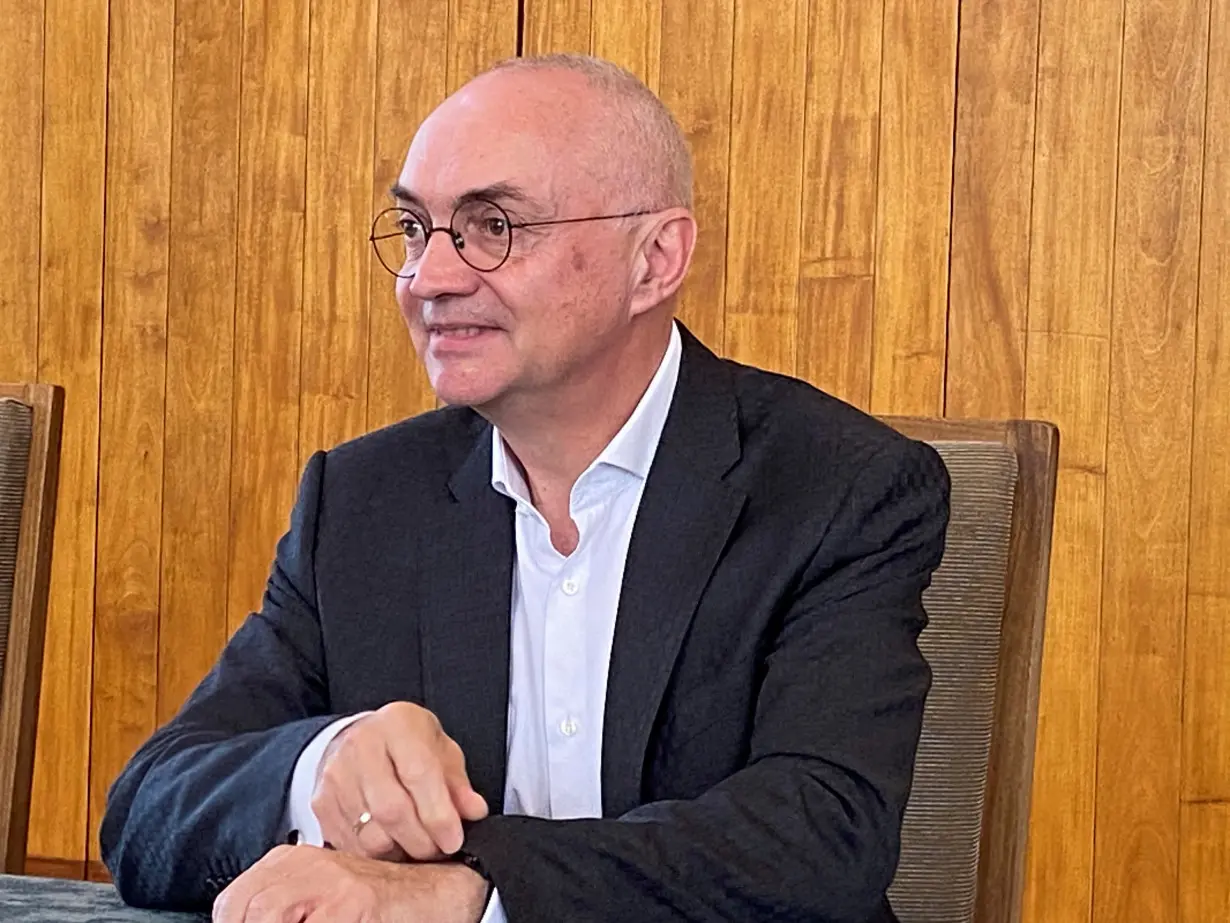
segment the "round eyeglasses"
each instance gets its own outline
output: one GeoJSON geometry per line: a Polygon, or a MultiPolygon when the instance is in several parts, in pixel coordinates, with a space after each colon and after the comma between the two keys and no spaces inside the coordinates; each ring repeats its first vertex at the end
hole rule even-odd
{"type": "Polygon", "coordinates": [[[652,214],[652,210],[641,210],[618,214],[514,223],[498,204],[484,199],[471,199],[460,204],[454,211],[447,227],[432,226],[424,216],[408,208],[394,207],[383,210],[374,220],[370,238],[380,263],[394,276],[413,279],[432,235],[439,231],[447,234],[459,256],[468,265],[479,272],[491,272],[501,267],[511,253],[513,229],[635,217],[652,214]]]}

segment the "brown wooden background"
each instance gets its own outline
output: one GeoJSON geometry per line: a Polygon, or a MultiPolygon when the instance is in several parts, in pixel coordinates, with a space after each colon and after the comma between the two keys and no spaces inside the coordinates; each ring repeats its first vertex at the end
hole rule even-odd
{"type": "Polygon", "coordinates": [[[107,786],[133,748],[177,707],[258,596],[307,453],[431,405],[381,271],[372,269],[364,236],[418,119],[486,62],[518,51],[589,50],[630,66],[672,105],[694,144],[702,238],[683,316],[702,338],[729,356],[803,376],[877,413],[1047,417],[1063,427],[1063,455],[1036,781],[1028,920],[1037,923],[1230,919],[1230,3],[1220,0],[525,0],[136,0],[5,0],[0,43],[0,190],[8,224],[0,238],[0,378],[60,382],[68,392],[60,507],[30,846],[33,855],[80,868],[98,855],[95,833],[107,786]]]}

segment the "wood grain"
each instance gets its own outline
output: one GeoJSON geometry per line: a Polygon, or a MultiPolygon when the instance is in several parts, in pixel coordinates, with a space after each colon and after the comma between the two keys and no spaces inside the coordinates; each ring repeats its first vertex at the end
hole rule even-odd
{"type": "MultiPolygon", "coordinates": [[[[1230,661],[1230,593],[1203,591],[1192,588],[1188,592],[1185,646],[1183,700],[1183,769],[1182,792],[1184,798],[1193,801],[1227,800],[1230,772],[1230,682],[1226,666],[1230,661]]],[[[1217,540],[1224,556],[1226,539],[1217,540]]],[[[1193,519],[1197,509],[1193,500],[1193,519]]]]}
{"type": "Polygon", "coordinates": [[[48,0],[45,7],[40,282],[39,379],[64,386],[66,394],[57,514],[33,787],[28,852],[78,861],[85,859],[88,820],[98,457],[104,227],[108,18],[105,4],[79,9],[74,0],[48,0]]]}
{"type": "Polygon", "coordinates": [[[447,86],[450,93],[497,61],[517,55],[518,0],[466,0],[466,3],[450,3],[447,69],[447,86]]]}
{"type": "Polygon", "coordinates": [[[1059,423],[1061,458],[1035,772],[1029,871],[1024,918],[1031,923],[1088,923],[1092,915],[1094,830],[1097,759],[1098,679],[1102,585],[1110,319],[1122,35],[1122,4],[1089,0],[1060,4],[1047,1],[1041,9],[1029,292],[1025,414],[1059,423]]]}
{"type": "Polygon", "coordinates": [[[369,232],[373,160],[373,134],[378,0],[357,0],[341,4],[313,4],[311,8],[311,56],[309,88],[300,422],[300,465],[313,453],[359,435],[365,429],[366,413],[369,299],[371,280],[369,232]]]}
{"type": "Polygon", "coordinates": [[[307,0],[244,0],[234,363],[235,368],[228,577],[228,626],[232,633],[260,601],[278,535],[285,529],[299,471],[300,344],[302,308],[309,24],[307,0]]]}
{"type": "Polygon", "coordinates": [[[831,0],[811,7],[805,117],[805,146],[803,183],[797,374],[863,408],[869,408],[873,327],[876,200],[880,121],[881,48],[884,3],[861,0],[831,0]]]}
{"type": "Polygon", "coordinates": [[[1230,454],[1230,339],[1230,63],[1230,9],[1223,3],[1212,5],[1208,90],[1208,109],[1205,144],[1193,439],[1188,615],[1185,650],[1184,737],[1184,796],[1192,800],[1230,799],[1230,621],[1230,569],[1226,568],[1230,545],[1230,454]]]}
{"type": "Polygon", "coordinates": [[[242,18],[241,0],[181,4],[177,6],[170,205],[172,233],[169,258],[166,435],[162,533],[161,607],[159,628],[157,713],[159,724],[170,719],[213,663],[227,636],[227,576],[231,457],[237,175],[242,18]]]}
{"type": "Polygon", "coordinates": [[[91,742],[89,858],[98,858],[97,835],[109,784],[156,726],[166,358],[167,295],[174,20],[171,7],[152,9],[138,0],[113,0],[110,9],[107,139],[107,187],[98,540],[96,568],[93,721],[91,742]]]}
{"type": "MultiPolygon", "coordinates": [[[[440,48],[446,47],[448,32],[447,8],[442,5],[424,8],[414,0],[380,0],[376,81],[372,217],[391,203],[388,190],[399,174],[407,148],[419,124],[446,97],[446,74],[433,64],[440,48]],[[393,24],[413,17],[421,40],[407,45],[393,24]],[[419,74],[420,79],[404,80],[405,73],[419,74]]],[[[395,277],[386,271],[378,260],[368,255],[370,304],[368,349],[366,427],[371,430],[435,407],[435,397],[422,365],[418,360],[394,297],[395,277]]]]}
{"type": "MultiPolygon", "coordinates": [[[[1093,855],[1098,703],[1098,663],[1106,459],[1107,400],[1110,354],[1108,339],[1086,335],[1043,331],[1029,334],[1025,405],[1026,416],[1056,422],[1060,431],[1060,457],[1034,779],[1030,845],[1024,919],[1036,923],[1088,923],[1092,908],[1093,855]]],[[[1047,280],[1035,277],[1033,285],[1048,286],[1047,280]]]]}
{"type": "Polygon", "coordinates": [[[521,47],[523,56],[532,56],[555,52],[589,53],[591,28],[591,0],[524,0],[524,21],[521,47]]]}
{"type": "Polygon", "coordinates": [[[906,0],[885,0],[879,165],[874,350],[871,407],[878,414],[939,415],[943,409],[948,262],[956,70],[957,20],[956,4],[921,4],[906,0]]]}
{"type": "Polygon", "coordinates": [[[590,50],[592,54],[619,64],[640,78],[651,89],[657,91],[659,84],[661,47],[663,42],[663,0],[593,0],[590,14],[591,32],[590,50]]]}
{"type": "Polygon", "coordinates": [[[1180,720],[1191,457],[1193,382],[1208,18],[1207,0],[1129,0],[1126,8],[1123,91],[1108,430],[1104,594],[1100,684],[1094,902],[1094,923],[1140,918],[1165,923],[1176,919],[1181,735],[1180,720]]]}
{"type": "Polygon", "coordinates": [[[3,29],[0,33],[0,87],[6,88],[0,118],[0,200],[6,204],[6,232],[0,236],[0,264],[5,270],[4,286],[0,286],[0,317],[4,318],[4,334],[0,339],[0,381],[34,382],[37,372],[39,297],[39,268],[43,95],[43,0],[12,0],[6,4],[3,29]]]}
{"type": "Polygon", "coordinates": [[[958,72],[945,409],[949,417],[1020,417],[1024,406],[1026,332],[1029,295],[1030,220],[1034,158],[1034,122],[1040,0],[994,0],[961,6],[958,72]]]}
{"type": "Polygon", "coordinates": [[[75,880],[85,880],[85,863],[81,860],[77,860],[36,856],[27,856],[24,874],[29,876],[75,880]]]}
{"type": "Polygon", "coordinates": [[[873,311],[874,305],[874,277],[810,278],[805,275],[800,281],[799,310],[799,349],[797,374],[818,387],[864,410],[869,409],[871,393],[873,311]]]}
{"type": "Polygon", "coordinates": [[[1230,919],[1230,804],[1220,803],[1185,804],[1182,810],[1182,840],[1179,920],[1183,923],[1206,923],[1230,919]]]}
{"type": "Polygon", "coordinates": [[[744,0],[737,3],[734,27],[729,211],[728,218],[725,353],[736,360],[792,375],[794,371],[798,305],[797,276],[800,253],[800,213],[807,44],[807,0],[767,4],[744,0]]]}
{"type": "Polygon", "coordinates": [[[679,317],[697,337],[713,349],[722,350],[724,336],[726,273],[728,185],[731,121],[732,47],[736,0],[671,0],[663,5],[659,95],[675,116],[688,141],[693,161],[694,212],[698,225],[698,237],[692,265],[680,298],[679,317]],[[708,74],[710,79],[696,80],[696,74],[708,74]]]}
{"type": "Polygon", "coordinates": [[[872,274],[874,266],[877,174],[880,133],[881,46],[885,0],[826,0],[811,5],[806,86],[804,176],[802,191],[802,220],[801,259],[816,271],[815,264],[844,264],[836,276],[872,274]]]}
{"type": "Polygon", "coordinates": [[[1110,328],[1111,282],[1119,132],[1124,0],[1045,0],[1041,12],[1031,270],[1029,329],[1107,336],[1110,328]]]}

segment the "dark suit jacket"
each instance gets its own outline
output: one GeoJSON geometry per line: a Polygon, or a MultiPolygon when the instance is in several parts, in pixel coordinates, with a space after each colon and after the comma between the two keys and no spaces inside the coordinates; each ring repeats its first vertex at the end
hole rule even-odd
{"type": "MultiPolygon", "coordinates": [[[[941,557],[947,517],[948,475],[935,452],[801,382],[720,360],[687,334],[676,393],[646,486],[627,557],[610,665],[602,756],[603,819],[558,821],[496,815],[467,827],[466,847],[499,887],[510,921],[879,921],[893,919],[886,903],[930,675],[915,641],[926,620],[920,597],[941,557]]],[[[504,791],[510,606],[514,544],[512,503],[490,488],[490,426],[468,408],[448,408],[402,422],[311,458],[259,612],[248,619],[179,714],[138,751],[111,789],[101,834],[103,856],[123,897],[132,904],[205,908],[225,885],[280,841],[287,790],[297,756],[315,734],[338,717],[403,699],[431,709],[464,750],[473,785],[497,812],[504,791]]]]}

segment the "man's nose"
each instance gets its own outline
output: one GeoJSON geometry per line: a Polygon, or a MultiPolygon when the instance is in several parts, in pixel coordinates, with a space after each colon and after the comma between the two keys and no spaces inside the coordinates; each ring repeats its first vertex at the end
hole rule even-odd
{"type": "Polygon", "coordinates": [[[434,300],[451,295],[469,294],[478,286],[477,272],[462,260],[454,245],[450,232],[441,230],[431,235],[423,254],[414,270],[414,275],[407,288],[408,294],[419,300],[434,300]]]}

